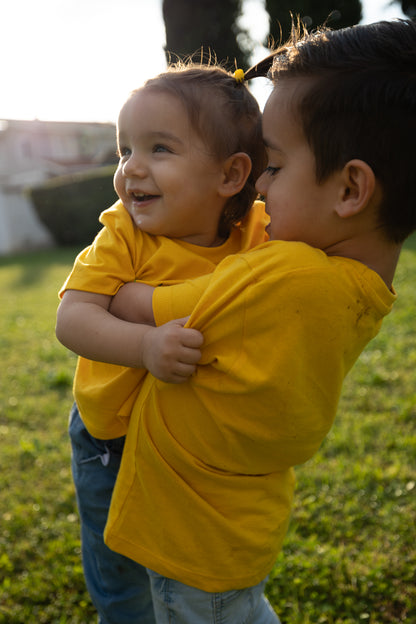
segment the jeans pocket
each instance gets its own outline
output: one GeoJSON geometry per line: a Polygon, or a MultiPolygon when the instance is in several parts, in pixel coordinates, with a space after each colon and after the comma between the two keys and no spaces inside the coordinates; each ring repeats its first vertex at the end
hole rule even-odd
{"type": "Polygon", "coordinates": [[[99,461],[103,467],[107,467],[112,459],[119,466],[124,445],[124,437],[108,440],[100,440],[90,435],[83,422],[75,403],[71,410],[69,422],[69,432],[72,448],[73,462],[79,465],[91,462],[99,461]]]}

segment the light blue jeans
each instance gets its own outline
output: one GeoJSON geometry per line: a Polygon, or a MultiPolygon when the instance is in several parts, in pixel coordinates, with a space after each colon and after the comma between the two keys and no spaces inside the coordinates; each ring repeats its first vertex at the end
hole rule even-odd
{"type": "Polygon", "coordinates": [[[275,613],[263,593],[266,579],[256,586],[240,590],[235,590],[218,593],[210,593],[191,587],[148,570],[152,586],[153,601],[157,624],[280,624],[280,620],[275,613]]]}
{"type": "Polygon", "coordinates": [[[104,441],[92,437],[85,428],[75,404],[70,413],[69,431],[72,447],[72,468],[81,523],[82,554],[84,573],[88,590],[99,615],[99,624],[279,624],[280,620],[273,611],[263,593],[266,580],[256,586],[244,589],[219,593],[208,593],[162,576],[109,549],[103,541],[103,533],[120,464],[125,438],[104,441]]]}

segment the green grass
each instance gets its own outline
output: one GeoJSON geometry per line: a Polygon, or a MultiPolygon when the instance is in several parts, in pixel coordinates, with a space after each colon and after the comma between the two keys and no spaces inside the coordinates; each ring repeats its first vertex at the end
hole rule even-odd
{"type": "MultiPolygon", "coordinates": [[[[347,379],[336,423],[316,457],[297,470],[298,488],[291,526],[284,547],[268,583],[268,596],[284,624],[378,624],[416,621],[416,468],[416,329],[415,325],[416,291],[413,285],[416,268],[416,238],[411,239],[403,251],[395,283],[400,297],[391,315],[386,320],[379,336],[369,345],[347,379]]],[[[70,269],[76,251],[71,248],[0,259],[1,314],[0,319],[0,528],[0,624],[88,624],[96,618],[84,585],[80,557],[79,526],[70,471],[70,451],[66,430],[75,357],[58,344],[53,334],[58,288],[70,269]]]]}

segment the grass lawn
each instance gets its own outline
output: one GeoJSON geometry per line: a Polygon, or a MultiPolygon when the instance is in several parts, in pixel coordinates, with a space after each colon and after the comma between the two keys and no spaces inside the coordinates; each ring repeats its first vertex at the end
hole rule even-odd
{"type": "MultiPolygon", "coordinates": [[[[367,348],[347,379],[336,422],[319,453],[311,461],[297,469],[297,497],[289,533],[268,584],[268,596],[284,624],[353,624],[416,623],[416,312],[416,237],[412,238],[403,251],[394,285],[400,296],[392,314],[386,319],[380,334],[367,348]]],[[[1,312],[0,317],[0,355],[2,363],[0,392],[0,624],[90,624],[96,618],[84,585],[80,556],[79,527],[70,472],[70,452],[66,429],[75,357],[58,344],[53,334],[58,289],[71,267],[76,249],[61,249],[0,259],[1,312]]]]}

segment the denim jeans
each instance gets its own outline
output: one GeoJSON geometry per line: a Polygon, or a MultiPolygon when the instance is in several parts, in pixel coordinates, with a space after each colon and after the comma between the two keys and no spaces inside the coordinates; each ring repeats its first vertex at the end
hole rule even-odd
{"type": "Polygon", "coordinates": [[[124,438],[103,441],[90,436],[81,419],[75,404],[70,413],[69,431],[72,447],[72,469],[81,524],[82,557],[86,584],[93,603],[98,612],[100,624],[156,624],[153,608],[149,578],[145,568],[132,560],[109,549],[103,541],[103,533],[107,519],[112,494],[119,469],[124,442],[124,438]]]}
{"type": "Polygon", "coordinates": [[[162,576],[109,549],[102,540],[112,495],[120,465],[125,439],[101,440],[94,438],[88,433],[74,403],[70,416],[69,430],[72,447],[72,468],[81,523],[82,557],[86,584],[93,603],[99,614],[99,624],[279,624],[280,620],[273,611],[263,593],[266,580],[256,586],[244,589],[219,593],[209,593],[162,576]]]}
{"type": "Polygon", "coordinates": [[[256,586],[240,590],[235,590],[218,593],[209,593],[183,584],[148,570],[151,581],[154,607],[156,618],[158,624],[279,624],[280,620],[274,612],[263,593],[266,579],[256,586]]]}

